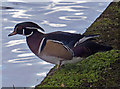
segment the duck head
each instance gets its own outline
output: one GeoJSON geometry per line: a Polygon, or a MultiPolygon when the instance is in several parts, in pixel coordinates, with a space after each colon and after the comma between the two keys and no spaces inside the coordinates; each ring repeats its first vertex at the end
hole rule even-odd
{"type": "Polygon", "coordinates": [[[40,27],[40,26],[35,23],[31,22],[21,22],[23,23],[18,23],[15,27],[13,32],[8,35],[8,36],[12,36],[18,34],[27,36],[27,37],[31,35],[36,31],[38,31],[39,28],[41,31],[44,31],[44,29],[40,27]]]}

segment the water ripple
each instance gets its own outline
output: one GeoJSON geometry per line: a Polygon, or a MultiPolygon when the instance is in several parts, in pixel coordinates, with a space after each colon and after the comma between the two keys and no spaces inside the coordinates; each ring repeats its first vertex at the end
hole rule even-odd
{"type": "Polygon", "coordinates": [[[41,65],[49,64],[50,64],[50,63],[43,61],[42,62],[38,62],[38,64],[43,64],[41,65]]]}
{"type": "Polygon", "coordinates": [[[66,20],[84,20],[88,18],[85,16],[62,16],[60,17],[59,18],[59,19],[66,20]]]}
{"type": "Polygon", "coordinates": [[[41,24],[45,24],[50,26],[53,27],[64,27],[68,25],[64,24],[51,23],[48,21],[44,20],[41,24]]]}
{"type": "Polygon", "coordinates": [[[21,53],[25,52],[25,49],[19,48],[15,49],[13,49],[12,52],[17,53],[21,53]]]}
{"type": "Polygon", "coordinates": [[[6,47],[9,47],[21,44],[26,43],[26,39],[23,39],[19,40],[12,40],[4,44],[6,44],[6,47]]]}
{"type": "Polygon", "coordinates": [[[7,26],[9,27],[4,27],[4,29],[13,29],[15,27],[11,27],[7,26]]]}
{"type": "Polygon", "coordinates": [[[28,10],[18,9],[13,9],[9,11],[13,11],[8,13],[13,15],[11,16],[14,18],[28,18],[33,15],[27,14],[25,13],[29,11],[28,10]]]}
{"type": "Polygon", "coordinates": [[[36,75],[41,77],[45,77],[47,73],[45,72],[41,72],[43,73],[37,73],[36,75]]]}
{"type": "Polygon", "coordinates": [[[36,56],[32,53],[25,53],[17,55],[19,57],[25,57],[32,56],[36,56]]]}
{"type": "Polygon", "coordinates": [[[32,66],[34,64],[29,63],[25,64],[28,66],[32,66]]]}
{"type": "Polygon", "coordinates": [[[83,15],[85,13],[75,13],[75,15],[83,15]]]}
{"type": "Polygon", "coordinates": [[[24,2],[24,0],[6,0],[9,2],[24,2]]]}
{"type": "Polygon", "coordinates": [[[77,31],[73,30],[65,30],[67,31],[62,31],[64,32],[75,33],[77,33],[77,31]]]}
{"type": "Polygon", "coordinates": [[[72,6],[61,6],[49,7],[45,9],[51,10],[53,10],[43,14],[46,15],[51,14],[56,12],[65,11],[70,12],[68,11],[73,12],[75,12],[84,11],[80,9],[87,8],[89,7],[81,6],[77,5],[79,6],[74,5],[72,6]]]}
{"type": "Polygon", "coordinates": [[[35,61],[33,59],[36,57],[28,57],[26,58],[20,58],[8,60],[8,62],[13,63],[24,63],[28,62],[29,63],[31,61],[35,61]]]}

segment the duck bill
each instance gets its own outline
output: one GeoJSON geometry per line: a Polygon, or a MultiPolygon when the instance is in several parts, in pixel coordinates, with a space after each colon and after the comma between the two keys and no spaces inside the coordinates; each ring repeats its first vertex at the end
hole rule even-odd
{"type": "Polygon", "coordinates": [[[16,32],[13,32],[8,35],[9,36],[17,35],[16,34],[16,32]]]}

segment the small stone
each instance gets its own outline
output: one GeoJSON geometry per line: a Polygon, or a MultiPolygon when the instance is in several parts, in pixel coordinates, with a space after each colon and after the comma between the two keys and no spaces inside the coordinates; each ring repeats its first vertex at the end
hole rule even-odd
{"type": "Polygon", "coordinates": [[[65,87],[65,86],[62,82],[61,87],[65,87]]]}

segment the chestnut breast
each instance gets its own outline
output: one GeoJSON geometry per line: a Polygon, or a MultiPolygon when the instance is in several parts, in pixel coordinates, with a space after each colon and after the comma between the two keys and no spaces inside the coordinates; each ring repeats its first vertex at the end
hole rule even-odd
{"type": "Polygon", "coordinates": [[[42,40],[43,36],[44,35],[36,34],[38,33],[34,34],[31,36],[26,38],[27,43],[31,51],[36,55],[38,54],[38,52],[39,46],[42,40]]]}

